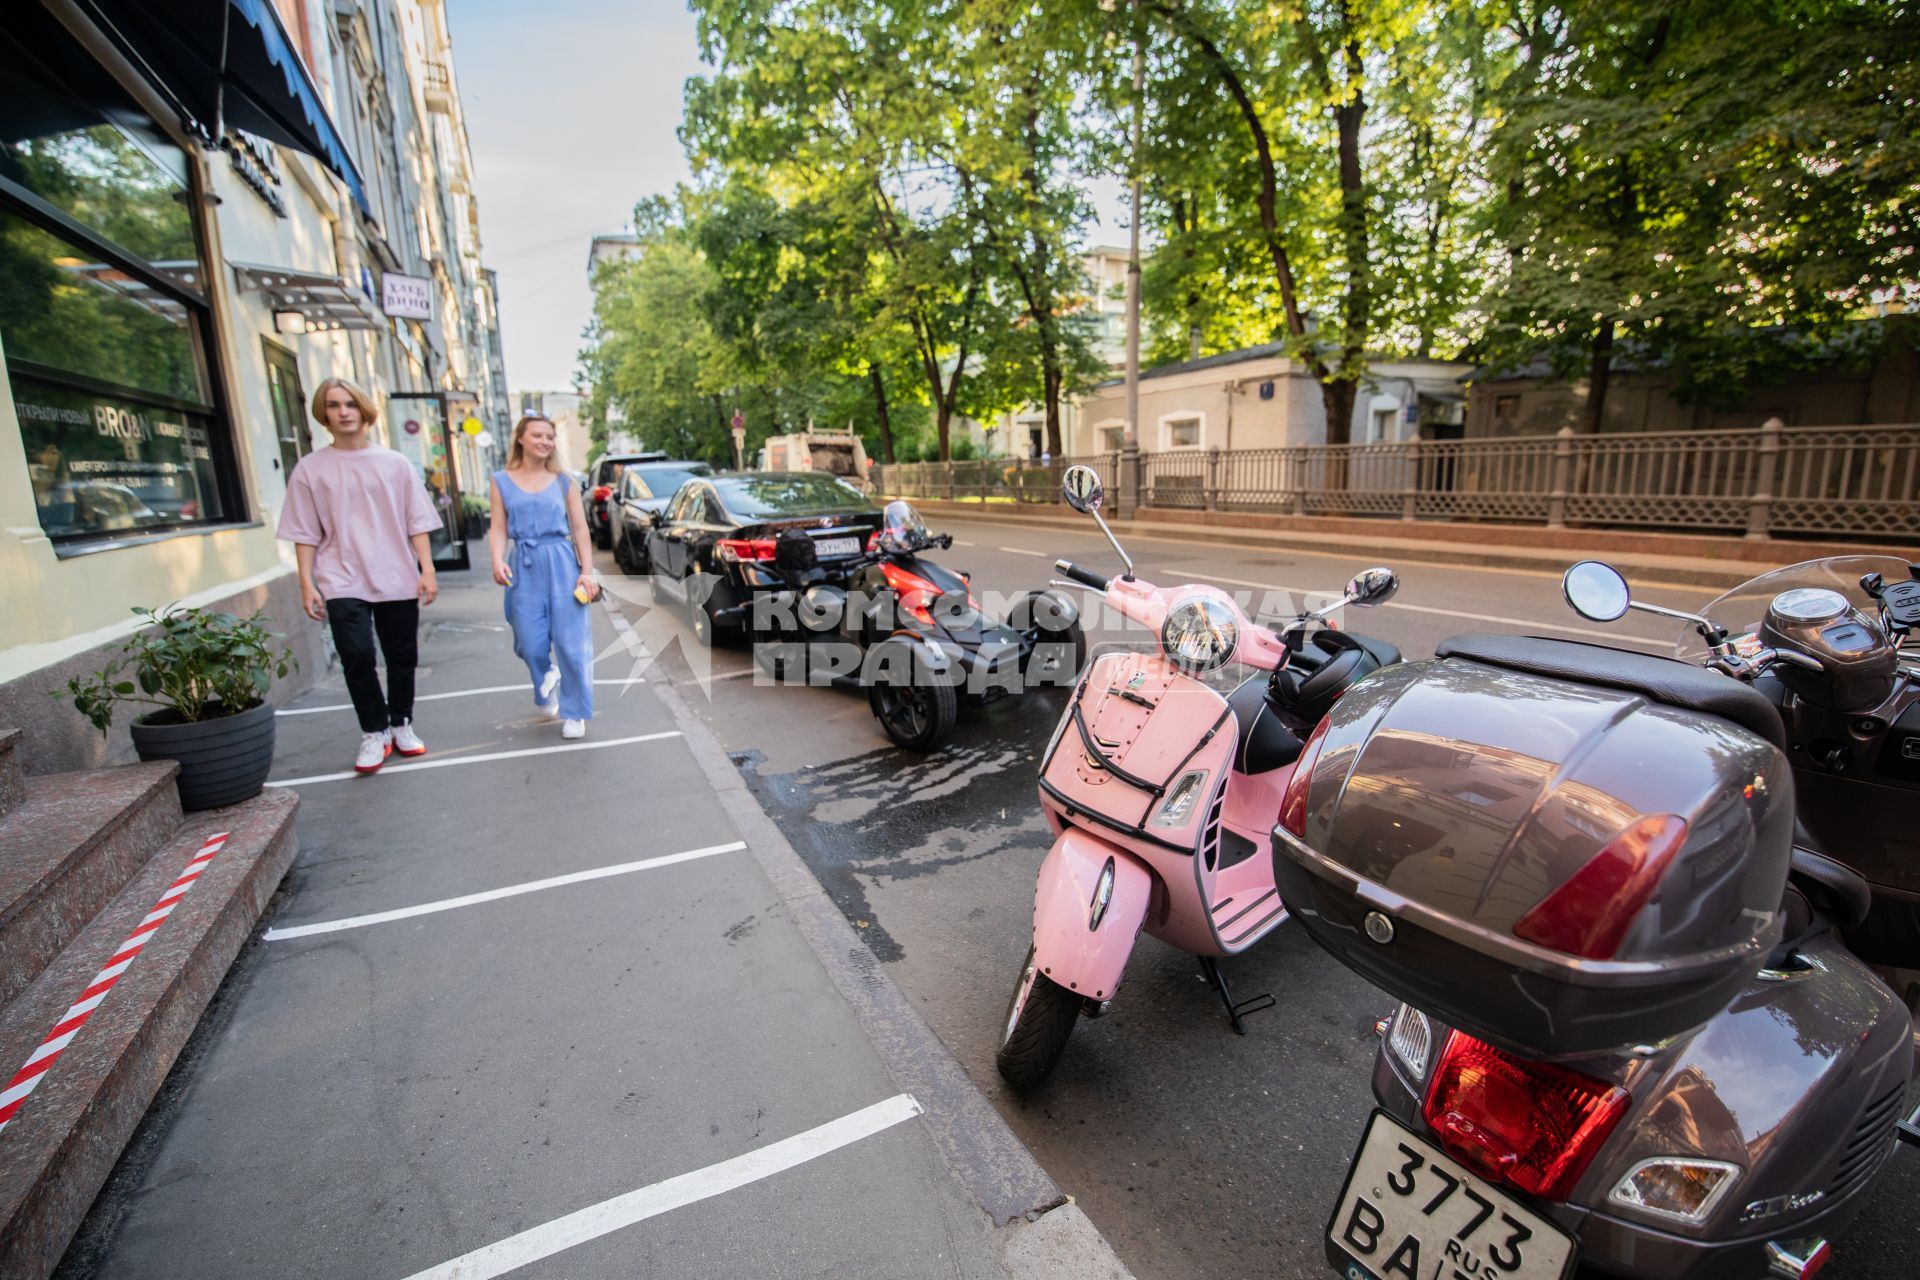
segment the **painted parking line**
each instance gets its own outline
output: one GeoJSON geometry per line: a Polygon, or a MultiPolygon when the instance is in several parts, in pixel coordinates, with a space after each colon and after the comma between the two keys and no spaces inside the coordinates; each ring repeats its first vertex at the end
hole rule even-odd
{"type": "Polygon", "coordinates": [[[407,1280],[488,1280],[658,1215],[764,1179],[881,1132],[921,1113],[921,1107],[910,1095],[902,1094],[746,1154],[606,1200],[414,1274],[407,1280]]]}
{"type": "MultiPolygon", "coordinates": [[[[416,696],[415,701],[421,702],[509,692],[529,693],[531,688],[527,682],[501,686],[492,686],[416,696]]],[[[281,709],[276,712],[277,716],[291,716],[329,712],[353,711],[354,707],[349,703],[313,707],[281,709]]],[[[636,677],[630,680],[620,679],[596,679],[592,683],[597,686],[609,686],[645,683],[644,678],[636,677]]]]}
{"type": "Polygon", "coordinates": [[[681,737],[678,730],[602,740],[564,743],[547,746],[467,756],[458,756],[386,766],[375,773],[363,774],[351,770],[299,778],[270,780],[268,785],[292,787],[352,779],[371,779],[399,773],[566,752],[597,749],[681,737]]]}
{"type": "Polygon", "coordinates": [[[997,550],[1008,553],[1044,558],[1050,558],[1050,552],[1015,547],[1001,546],[997,550]]]}
{"type": "Polygon", "coordinates": [[[292,927],[268,929],[262,936],[263,941],[279,941],[357,928],[430,914],[575,884],[669,866],[746,849],[744,842],[737,841],[658,857],[582,871],[387,911],[292,927]]]}
{"type": "Polygon", "coordinates": [[[954,539],[954,545],[964,547],[972,547],[976,545],[974,542],[958,539],[954,539]]]}
{"type": "MultiPolygon", "coordinates": [[[[1609,640],[1661,647],[1671,644],[1671,640],[1650,638],[1603,630],[1537,620],[1419,605],[1398,601],[1388,601],[1376,608],[1393,609],[1514,626],[1538,628],[1609,640]]],[[[1167,569],[1168,574],[1192,575],[1192,580],[1199,582],[1224,583],[1303,597],[1313,595],[1337,599],[1336,593],[1322,589],[1313,591],[1267,583],[1220,576],[1207,571],[1189,568],[1167,569]]]]}

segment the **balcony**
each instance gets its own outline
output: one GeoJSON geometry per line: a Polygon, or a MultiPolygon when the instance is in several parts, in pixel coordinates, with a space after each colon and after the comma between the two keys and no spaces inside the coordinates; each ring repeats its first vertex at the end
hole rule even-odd
{"type": "Polygon", "coordinates": [[[429,60],[424,64],[423,91],[424,101],[427,111],[451,115],[454,96],[451,73],[447,63],[436,60],[429,60]]]}

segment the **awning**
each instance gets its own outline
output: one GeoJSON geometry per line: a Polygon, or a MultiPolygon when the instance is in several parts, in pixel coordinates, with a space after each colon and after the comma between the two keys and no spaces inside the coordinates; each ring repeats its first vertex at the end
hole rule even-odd
{"type": "Polygon", "coordinates": [[[372,310],[357,287],[338,276],[267,266],[231,263],[241,289],[264,292],[275,312],[298,312],[306,321],[306,332],[384,329],[386,324],[372,310]]]}
{"type": "Polygon", "coordinates": [[[80,0],[105,31],[205,137],[216,142],[222,127],[240,128],[314,156],[346,183],[363,212],[371,214],[361,178],[270,0],[175,0],[161,5],[145,0],[80,0]]]}

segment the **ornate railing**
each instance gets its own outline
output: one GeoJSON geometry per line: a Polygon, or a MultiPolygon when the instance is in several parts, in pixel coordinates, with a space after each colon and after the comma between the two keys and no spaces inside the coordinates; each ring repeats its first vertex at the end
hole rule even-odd
{"type": "Polygon", "coordinates": [[[923,498],[1006,503],[1057,503],[1059,475],[1076,461],[1095,467],[1118,504],[1133,492],[1141,505],[1154,509],[1494,521],[1541,525],[1655,528],[1765,536],[1780,534],[1920,542],[1920,425],[1788,428],[1773,422],[1754,430],[1579,435],[1569,429],[1547,436],[1238,450],[1186,450],[1057,458],[1046,462],[1000,459],[876,466],[875,480],[881,492],[923,498]]]}

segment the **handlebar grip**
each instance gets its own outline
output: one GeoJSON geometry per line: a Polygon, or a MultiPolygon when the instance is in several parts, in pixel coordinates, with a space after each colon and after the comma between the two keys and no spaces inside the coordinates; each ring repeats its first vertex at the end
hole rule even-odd
{"type": "Polygon", "coordinates": [[[1103,592],[1107,590],[1110,580],[1064,559],[1055,561],[1055,570],[1066,578],[1095,590],[1103,592]]]}

